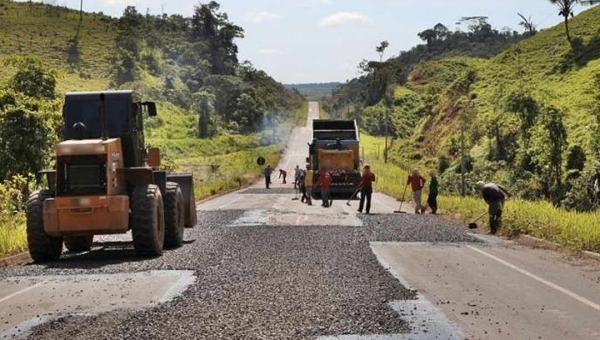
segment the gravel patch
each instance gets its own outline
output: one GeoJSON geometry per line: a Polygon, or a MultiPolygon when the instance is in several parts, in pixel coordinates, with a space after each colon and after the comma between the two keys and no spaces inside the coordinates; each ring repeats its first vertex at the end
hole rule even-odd
{"type": "Polygon", "coordinates": [[[186,241],[193,241],[182,248],[165,252],[161,258],[141,260],[127,254],[133,250],[109,250],[93,252],[44,266],[33,265],[5,270],[2,275],[68,274],[102,272],[126,272],[156,269],[181,269],[194,270],[197,280],[180,298],[158,307],[143,311],[123,311],[111,312],[92,317],[70,316],[35,327],[30,339],[236,339],[313,339],[319,336],[351,334],[385,334],[408,332],[407,323],[387,304],[392,301],[415,298],[415,293],[405,288],[381,267],[370,249],[367,228],[338,227],[274,227],[256,226],[237,228],[224,227],[242,215],[242,211],[207,211],[200,215],[201,228],[186,230],[186,241]]]}
{"type": "Polygon", "coordinates": [[[481,242],[481,240],[472,236],[468,235],[466,227],[449,222],[437,217],[429,215],[395,214],[367,215],[358,215],[367,229],[367,236],[370,241],[385,242],[446,242],[450,243],[455,242],[481,242]]]}
{"type": "Polygon", "coordinates": [[[239,192],[239,194],[264,194],[268,195],[285,194],[295,194],[296,192],[297,191],[292,188],[273,188],[269,189],[263,188],[250,188],[243,191],[239,192]]]}

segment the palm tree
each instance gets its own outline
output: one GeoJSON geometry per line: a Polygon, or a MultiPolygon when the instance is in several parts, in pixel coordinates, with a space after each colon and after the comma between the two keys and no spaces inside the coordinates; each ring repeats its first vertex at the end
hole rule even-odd
{"type": "Polygon", "coordinates": [[[558,5],[560,10],[559,15],[564,17],[565,23],[565,28],[568,41],[571,42],[571,38],[569,28],[569,16],[574,17],[574,7],[582,0],[548,0],[553,4],[558,5]]]}

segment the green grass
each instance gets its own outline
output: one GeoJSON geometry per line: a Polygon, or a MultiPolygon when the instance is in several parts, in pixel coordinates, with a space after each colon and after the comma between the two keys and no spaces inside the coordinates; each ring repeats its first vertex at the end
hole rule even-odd
{"type": "Polygon", "coordinates": [[[18,253],[27,249],[27,240],[25,224],[25,218],[23,213],[18,213],[20,214],[9,216],[0,216],[0,257],[18,253]]]}
{"type": "Polygon", "coordinates": [[[279,162],[280,152],[280,148],[277,144],[272,146],[256,148],[218,155],[188,158],[175,161],[178,170],[189,171],[194,173],[195,193],[196,199],[202,199],[219,193],[226,190],[237,189],[255,182],[262,175],[263,167],[256,164],[257,158],[261,156],[265,158],[268,164],[270,164],[274,167],[279,162]]]}
{"type": "Polygon", "coordinates": [[[22,208],[23,199],[22,195],[22,191],[27,185],[26,180],[20,176],[0,184],[0,256],[11,255],[27,249],[27,244],[25,222],[25,214],[22,208]]]}
{"type": "MultiPolygon", "coordinates": [[[[600,231],[598,227],[600,220],[600,213],[576,213],[556,208],[547,202],[534,202],[519,200],[511,200],[506,203],[503,220],[502,234],[511,236],[521,234],[525,234],[555,242],[572,251],[586,250],[600,252],[600,231]]],[[[462,222],[468,222],[479,216],[488,209],[483,199],[471,197],[441,196],[438,203],[442,209],[459,214],[462,222]]]]}

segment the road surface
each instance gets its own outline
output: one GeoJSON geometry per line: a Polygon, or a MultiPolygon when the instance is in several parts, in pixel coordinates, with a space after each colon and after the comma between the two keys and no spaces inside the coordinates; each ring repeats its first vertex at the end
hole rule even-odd
{"type": "MultiPolygon", "coordinates": [[[[198,205],[199,226],[186,231],[184,247],[166,251],[161,258],[136,259],[129,235],[97,239],[91,252],[80,254],[64,254],[61,261],[43,265],[27,265],[0,269],[0,338],[61,339],[299,339],[341,340],[396,339],[600,339],[600,266],[594,262],[567,258],[557,253],[525,248],[497,238],[472,235],[465,228],[431,216],[392,214],[398,204],[395,199],[378,193],[374,195],[373,216],[357,215],[357,202],[335,201],[333,207],[307,206],[294,199],[293,185],[276,184],[268,191],[260,184],[198,205]]],[[[304,163],[311,131],[307,127],[294,129],[279,168],[291,169],[304,163]]],[[[310,103],[309,120],[318,116],[318,104],[310,103]]]]}

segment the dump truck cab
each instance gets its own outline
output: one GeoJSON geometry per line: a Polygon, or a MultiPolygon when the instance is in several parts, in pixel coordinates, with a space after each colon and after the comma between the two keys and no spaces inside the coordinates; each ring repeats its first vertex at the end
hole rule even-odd
{"type": "MultiPolygon", "coordinates": [[[[359,169],[360,165],[359,148],[360,142],[356,122],[352,120],[313,120],[313,140],[309,147],[309,156],[307,160],[311,167],[319,174],[327,170],[332,176],[332,181],[330,189],[332,195],[347,198],[352,195],[360,183],[361,178],[359,169]]],[[[319,176],[315,176],[316,181],[319,176]]]]}
{"type": "Polygon", "coordinates": [[[196,223],[192,174],[170,174],[160,169],[160,151],[155,148],[148,151],[145,144],[143,124],[145,115],[156,116],[157,112],[155,102],[142,102],[139,95],[132,91],[107,91],[102,92],[78,92],[66,94],[63,115],[64,124],[61,142],[55,146],[56,168],[42,172],[47,176],[48,188],[32,194],[27,204],[27,216],[29,249],[33,259],[40,262],[59,259],[62,249],[63,240],[68,249],[74,251],[89,250],[94,235],[122,233],[132,230],[134,247],[140,255],[160,255],[164,246],[181,246],[184,227],[193,227],[196,223]]]}

